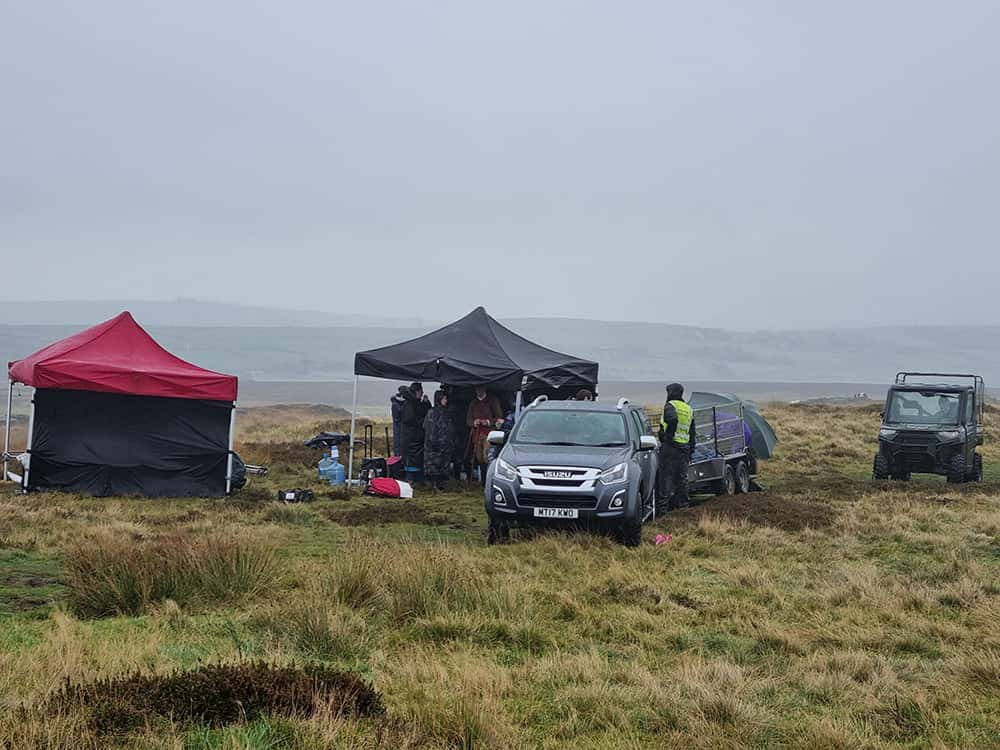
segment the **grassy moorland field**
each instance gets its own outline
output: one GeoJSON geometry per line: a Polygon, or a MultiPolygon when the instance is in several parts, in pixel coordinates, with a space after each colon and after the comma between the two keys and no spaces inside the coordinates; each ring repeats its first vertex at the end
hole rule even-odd
{"type": "Polygon", "coordinates": [[[241,451],[248,461],[270,463],[272,474],[229,501],[94,500],[70,496],[0,494],[0,747],[19,748],[662,748],[931,748],[1000,747],[1000,450],[986,446],[987,482],[955,488],[935,479],[882,485],[869,481],[878,409],[774,406],[766,409],[782,440],[778,456],[763,467],[768,492],[729,499],[704,498],[695,508],[658,518],[635,551],[592,535],[539,535],[488,549],[481,497],[474,489],[397,501],[319,493],[316,503],[291,507],[270,500],[278,487],[313,486],[316,456],[295,442],[333,424],[339,413],[275,408],[250,415],[241,429],[241,451]],[[671,533],[670,544],[654,546],[655,533],[671,533]]]}

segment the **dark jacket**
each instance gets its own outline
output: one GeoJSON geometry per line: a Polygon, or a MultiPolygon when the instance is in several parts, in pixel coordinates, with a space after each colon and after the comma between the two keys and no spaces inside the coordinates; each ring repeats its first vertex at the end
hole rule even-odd
{"type": "Polygon", "coordinates": [[[427,413],[423,424],[425,436],[424,445],[424,474],[429,477],[448,477],[452,459],[454,436],[452,418],[449,408],[441,405],[439,395],[435,394],[435,406],[427,413]]]}
{"type": "Polygon", "coordinates": [[[413,392],[407,392],[402,414],[402,431],[403,435],[402,446],[404,465],[409,468],[421,469],[423,464],[424,441],[425,437],[423,424],[425,416],[430,409],[430,404],[417,397],[413,392]]]}
{"type": "Polygon", "coordinates": [[[405,399],[402,393],[396,393],[390,398],[391,414],[393,426],[393,446],[395,455],[401,455],[402,449],[402,416],[405,403],[405,399]]]}

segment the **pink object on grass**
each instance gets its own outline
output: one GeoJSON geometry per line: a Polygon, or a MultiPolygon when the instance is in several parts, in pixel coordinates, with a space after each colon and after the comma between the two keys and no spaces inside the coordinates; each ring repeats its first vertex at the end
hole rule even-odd
{"type": "Polygon", "coordinates": [[[669,543],[672,539],[672,535],[667,534],[667,535],[662,534],[658,534],[655,538],[655,543],[658,547],[669,543]]]}

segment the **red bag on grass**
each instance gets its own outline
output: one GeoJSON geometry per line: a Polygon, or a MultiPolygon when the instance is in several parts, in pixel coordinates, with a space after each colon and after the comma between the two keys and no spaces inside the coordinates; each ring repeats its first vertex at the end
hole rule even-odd
{"type": "Polygon", "coordinates": [[[370,482],[366,493],[382,497],[403,498],[412,498],[413,494],[412,488],[408,483],[385,477],[375,477],[370,482]]]}

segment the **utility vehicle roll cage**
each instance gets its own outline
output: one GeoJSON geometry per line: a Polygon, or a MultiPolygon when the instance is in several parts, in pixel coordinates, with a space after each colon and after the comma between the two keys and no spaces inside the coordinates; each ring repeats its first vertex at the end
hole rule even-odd
{"type": "Polygon", "coordinates": [[[985,412],[985,384],[982,376],[971,374],[920,372],[897,372],[894,384],[910,386],[916,385],[939,386],[948,386],[963,385],[963,383],[949,383],[943,380],[926,381],[922,378],[933,378],[971,381],[971,386],[975,392],[978,423],[982,426],[985,412]],[[908,378],[920,378],[921,380],[908,380],[908,378]]]}

